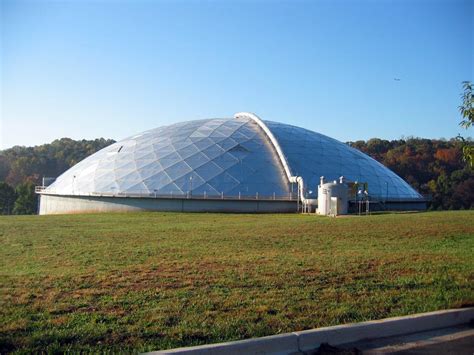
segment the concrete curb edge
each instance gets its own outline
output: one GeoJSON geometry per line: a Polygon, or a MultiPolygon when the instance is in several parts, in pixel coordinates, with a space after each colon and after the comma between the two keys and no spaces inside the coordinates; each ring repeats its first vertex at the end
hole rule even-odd
{"type": "Polygon", "coordinates": [[[209,355],[226,353],[227,354],[288,354],[305,352],[319,347],[320,343],[329,343],[334,346],[369,339],[374,339],[420,332],[449,327],[468,323],[474,319],[474,307],[466,308],[437,311],[371,321],[319,328],[308,330],[237,341],[173,349],[153,352],[148,354],[184,354],[209,355]]]}

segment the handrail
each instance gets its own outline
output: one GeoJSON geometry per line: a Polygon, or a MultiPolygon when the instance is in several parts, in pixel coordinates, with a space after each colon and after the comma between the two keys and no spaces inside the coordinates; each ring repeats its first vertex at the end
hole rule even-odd
{"type": "MultiPolygon", "coordinates": [[[[301,192],[296,193],[290,193],[284,196],[280,195],[268,195],[256,194],[251,196],[249,195],[230,195],[218,194],[210,195],[206,193],[200,194],[192,193],[182,193],[156,194],[152,192],[138,192],[132,193],[114,192],[98,192],[67,194],[59,193],[54,189],[49,188],[46,186],[35,186],[35,192],[38,194],[63,196],[86,197],[112,197],[135,198],[143,198],[182,199],[196,199],[203,200],[207,199],[212,200],[250,200],[273,201],[295,201],[301,196],[301,192]]],[[[382,199],[371,196],[369,198],[369,202],[373,203],[382,201],[387,202],[413,202],[430,201],[426,197],[423,199],[408,197],[394,197],[386,199],[382,199]]],[[[356,199],[350,199],[349,202],[356,202],[356,199]]]]}
{"type": "Polygon", "coordinates": [[[48,186],[35,186],[35,193],[40,193],[44,191],[47,187],[48,186]]]}
{"type": "Polygon", "coordinates": [[[68,194],[59,193],[53,189],[47,189],[39,185],[35,191],[36,193],[44,195],[69,196],[74,197],[106,197],[129,198],[150,198],[173,199],[185,199],[208,200],[253,200],[262,201],[296,201],[296,197],[290,193],[284,196],[279,196],[275,194],[271,195],[262,195],[257,193],[254,195],[238,195],[210,194],[205,193],[201,194],[192,193],[179,193],[159,194],[151,192],[138,192],[132,193],[114,192],[116,193],[108,192],[70,193],[68,194]]]}

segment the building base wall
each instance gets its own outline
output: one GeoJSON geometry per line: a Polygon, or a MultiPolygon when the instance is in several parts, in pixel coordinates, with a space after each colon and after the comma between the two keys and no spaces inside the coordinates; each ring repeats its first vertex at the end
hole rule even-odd
{"type": "Polygon", "coordinates": [[[297,201],[263,200],[228,200],[212,199],[146,198],[83,196],[64,196],[45,194],[40,194],[39,215],[58,214],[91,213],[110,212],[145,211],[165,211],[188,212],[227,212],[260,213],[296,212],[297,206],[297,201]]]}
{"type": "Polygon", "coordinates": [[[395,211],[426,211],[427,207],[427,203],[425,201],[415,202],[400,202],[396,201],[398,202],[387,202],[384,209],[381,208],[380,210],[395,211]]]}
{"type": "MultiPolygon", "coordinates": [[[[427,202],[423,200],[418,201],[386,201],[382,203],[370,203],[369,210],[370,212],[387,211],[425,211],[427,208],[427,202]]],[[[360,208],[361,212],[365,213],[366,209],[366,204],[365,202],[360,205],[358,203],[350,202],[349,205],[349,213],[357,214],[360,208]]]]}

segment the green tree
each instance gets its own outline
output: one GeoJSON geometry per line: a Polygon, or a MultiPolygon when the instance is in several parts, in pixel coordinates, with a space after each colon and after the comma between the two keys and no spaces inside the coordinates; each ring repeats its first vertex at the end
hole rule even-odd
{"type": "Polygon", "coordinates": [[[13,211],[14,203],[16,199],[16,194],[14,188],[4,182],[0,182],[0,214],[5,215],[11,214],[13,211]]]}
{"type": "Polygon", "coordinates": [[[460,125],[466,129],[473,125],[474,121],[474,99],[473,86],[471,82],[465,81],[463,84],[464,93],[463,91],[462,98],[463,102],[459,109],[461,113],[462,117],[462,121],[461,121],[460,125]]]}
{"type": "Polygon", "coordinates": [[[35,185],[31,182],[24,182],[17,185],[16,192],[17,198],[14,205],[13,214],[35,214],[37,210],[37,197],[35,193],[35,185]]]}
{"type": "Polygon", "coordinates": [[[36,184],[40,184],[42,176],[51,177],[57,177],[76,163],[99,150],[113,143],[113,140],[107,140],[102,138],[93,140],[74,140],[67,138],[64,138],[53,141],[52,143],[33,147],[27,147],[17,146],[1,151],[0,152],[0,181],[4,181],[14,187],[23,182],[30,181],[36,184]]]}
{"type": "MultiPolygon", "coordinates": [[[[459,107],[460,112],[462,117],[461,119],[460,126],[465,128],[466,130],[470,128],[474,122],[474,99],[473,86],[471,82],[465,81],[463,84],[464,93],[461,95],[462,99],[462,103],[459,107]]],[[[464,144],[463,147],[463,152],[464,160],[472,167],[474,163],[474,147],[470,141],[467,141],[460,137],[464,144]]]]}

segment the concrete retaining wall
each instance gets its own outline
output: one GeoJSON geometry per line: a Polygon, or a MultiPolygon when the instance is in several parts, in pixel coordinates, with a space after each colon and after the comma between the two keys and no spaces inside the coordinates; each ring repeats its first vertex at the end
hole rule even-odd
{"type": "Polygon", "coordinates": [[[145,210],[156,211],[199,212],[237,212],[247,213],[296,212],[296,201],[266,200],[231,200],[209,199],[159,198],[146,198],[83,196],[63,196],[47,194],[40,194],[40,203],[39,214],[43,215],[50,214],[85,213],[110,212],[141,211],[145,210]]]}

